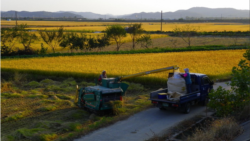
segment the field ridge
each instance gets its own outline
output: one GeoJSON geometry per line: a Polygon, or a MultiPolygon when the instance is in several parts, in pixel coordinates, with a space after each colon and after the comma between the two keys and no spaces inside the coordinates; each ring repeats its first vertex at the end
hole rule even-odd
{"type": "Polygon", "coordinates": [[[156,48],[158,47],[147,49],[134,50],[124,51],[112,51],[94,52],[89,52],[71,53],[54,53],[39,55],[30,55],[6,56],[2,56],[1,59],[20,58],[27,58],[46,57],[51,57],[68,56],[93,55],[103,55],[108,54],[106,55],[113,54],[132,54],[151,53],[161,53],[174,52],[178,52],[197,51],[202,51],[221,50],[230,50],[245,49],[249,49],[250,47],[250,46],[233,46],[215,45],[208,45],[206,46],[193,46],[185,48],[156,48]]]}

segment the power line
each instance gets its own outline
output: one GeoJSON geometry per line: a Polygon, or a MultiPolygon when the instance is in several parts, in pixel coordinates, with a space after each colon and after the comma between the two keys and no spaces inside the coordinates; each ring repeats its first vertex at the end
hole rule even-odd
{"type": "Polygon", "coordinates": [[[162,10],[161,12],[161,33],[162,31],[162,10]]]}
{"type": "Polygon", "coordinates": [[[16,28],[17,26],[17,11],[15,11],[16,23],[16,28]]]}

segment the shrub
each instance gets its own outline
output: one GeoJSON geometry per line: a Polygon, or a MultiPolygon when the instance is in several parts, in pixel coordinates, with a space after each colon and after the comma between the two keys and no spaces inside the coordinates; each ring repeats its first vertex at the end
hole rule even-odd
{"type": "Polygon", "coordinates": [[[213,92],[209,93],[210,102],[208,104],[209,107],[216,110],[216,114],[219,116],[226,116],[236,111],[235,107],[236,109],[235,104],[235,100],[234,102],[235,95],[231,92],[233,91],[223,89],[221,86],[215,91],[211,91],[213,92]]]}
{"type": "Polygon", "coordinates": [[[41,83],[48,84],[52,84],[53,82],[53,80],[49,79],[45,79],[41,81],[41,83]]]}
{"type": "MultiPolygon", "coordinates": [[[[224,88],[220,87],[215,91],[211,92],[209,95],[210,101],[208,104],[209,107],[216,110],[218,116],[226,116],[234,113],[244,108],[250,101],[250,64],[245,60],[241,60],[238,65],[238,67],[233,67],[232,72],[232,77],[230,85],[232,90],[231,91],[223,89],[224,88]]],[[[244,55],[244,56],[247,60],[250,53],[249,49],[244,55]]]]}
{"type": "Polygon", "coordinates": [[[27,87],[36,88],[40,86],[41,86],[39,82],[35,81],[32,81],[27,84],[26,85],[27,87]]]}
{"type": "Polygon", "coordinates": [[[52,134],[42,134],[40,137],[41,140],[44,141],[51,141],[57,138],[58,136],[58,135],[54,133],[52,134]]]}
{"type": "Polygon", "coordinates": [[[31,139],[34,134],[40,131],[41,131],[45,130],[41,128],[28,129],[26,128],[22,128],[17,130],[16,130],[14,134],[14,138],[18,140],[25,138],[30,139],[31,139]]]}

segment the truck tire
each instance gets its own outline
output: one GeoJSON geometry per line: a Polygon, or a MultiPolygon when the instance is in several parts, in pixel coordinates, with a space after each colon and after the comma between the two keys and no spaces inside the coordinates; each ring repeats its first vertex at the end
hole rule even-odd
{"type": "Polygon", "coordinates": [[[189,113],[191,108],[191,104],[190,103],[186,103],[183,109],[183,113],[188,114],[189,113]]]}

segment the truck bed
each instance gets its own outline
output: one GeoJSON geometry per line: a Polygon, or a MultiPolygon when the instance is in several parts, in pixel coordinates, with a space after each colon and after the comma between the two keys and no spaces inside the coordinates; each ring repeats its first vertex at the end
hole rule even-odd
{"type": "Polygon", "coordinates": [[[166,99],[162,99],[154,98],[150,98],[150,100],[157,101],[158,102],[162,102],[173,103],[174,104],[180,102],[178,101],[173,101],[166,99]]]}
{"type": "Polygon", "coordinates": [[[198,95],[199,91],[196,91],[185,95],[180,97],[181,98],[177,101],[173,101],[168,99],[159,99],[158,96],[159,93],[167,93],[168,91],[168,90],[166,87],[165,89],[161,89],[156,91],[151,92],[150,95],[150,100],[160,102],[162,102],[176,104],[186,103],[186,102],[194,100],[200,97],[198,95]]]}

